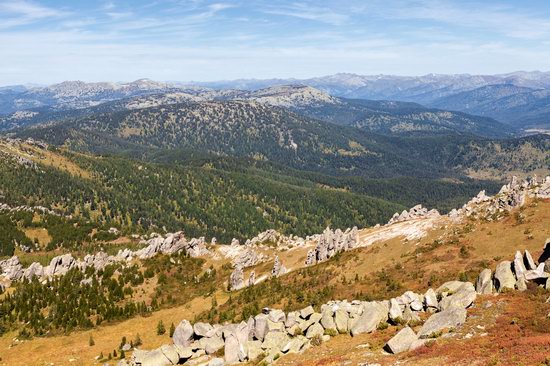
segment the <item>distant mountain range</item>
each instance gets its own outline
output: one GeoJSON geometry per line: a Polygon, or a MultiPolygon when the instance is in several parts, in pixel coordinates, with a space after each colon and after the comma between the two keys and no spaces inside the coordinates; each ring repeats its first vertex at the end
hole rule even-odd
{"type": "Polygon", "coordinates": [[[13,86],[0,88],[0,116],[25,111],[27,117],[29,112],[42,108],[52,111],[86,108],[121,99],[158,94],[172,94],[173,99],[192,101],[243,99],[254,99],[274,105],[293,108],[300,104],[306,104],[323,99],[323,103],[332,103],[330,97],[367,100],[413,102],[431,108],[460,112],[492,118],[520,129],[550,129],[550,72],[518,72],[496,75],[473,75],[465,74],[447,75],[431,74],[419,76],[365,75],[344,73],[308,79],[270,79],[262,80],[248,79],[212,82],[159,82],[143,79],[128,83],[86,83],[78,81],[69,81],[45,87],[13,86]],[[289,88],[297,85],[308,86],[315,88],[290,97],[289,88]]]}
{"type": "Polygon", "coordinates": [[[314,87],[324,91],[334,96],[356,99],[402,101],[419,103],[425,106],[474,114],[493,118],[520,128],[537,128],[550,129],[548,89],[550,89],[550,72],[518,72],[496,75],[471,75],[467,74],[447,75],[430,74],[425,76],[411,77],[406,76],[341,74],[301,80],[292,79],[245,80],[225,81],[193,84],[218,89],[233,88],[253,90],[270,86],[297,83],[314,87]]]}
{"type": "Polygon", "coordinates": [[[493,138],[511,137],[516,131],[511,127],[498,122],[490,118],[424,107],[415,103],[380,101],[354,100],[332,96],[318,89],[302,85],[280,85],[252,91],[233,89],[210,89],[202,87],[186,88],[175,90],[170,86],[167,91],[160,93],[153,93],[160,84],[148,83],[154,87],[148,95],[143,88],[135,88],[130,91],[127,86],[108,93],[102,98],[106,100],[120,94],[122,89],[125,94],[138,92],[142,95],[105,102],[96,106],[77,108],[81,105],[89,104],[91,99],[98,100],[100,93],[95,90],[106,90],[93,85],[84,87],[80,97],[73,97],[71,105],[65,95],[77,95],[73,88],[61,94],[60,87],[55,86],[59,96],[64,95],[60,103],[22,111],[18,111],[4,117],[0,117],[0,130],[8,130],[41,123],[47,123],[69,118],[76,118],[99,113],[133,110],[182,103],[199,103],[217,101],[253,101],[266,105],[288,109],[298,114],[336,124],[355,127],[368,131],[390,135],[426,135],[455,133],[476,135],[493,138]]]}

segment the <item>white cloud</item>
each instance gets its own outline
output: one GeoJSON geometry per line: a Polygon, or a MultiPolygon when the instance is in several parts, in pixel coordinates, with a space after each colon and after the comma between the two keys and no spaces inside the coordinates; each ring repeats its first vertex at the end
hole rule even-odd
{"type": "Polygon", "coordinates": [[[16,0],[12,1],[0,1],[0,29],[5,29],[28,24],[41,20],[49,18],[60,18],[69,14],[67,12],[52,8],[46,7],[30,1],[20,0],[16,0]]]}
{"type": "Polygon", "coordinates": [[[264,13],[274,15],[278,15],[303,19],[320,22],[333,25],[340,25],[345,23],[349,18],[348,14],[336,13],[333,9],[313,6],[305,3],[294,3],[294,4],[274,6],[268,8],[264,10],[264,13]]]}

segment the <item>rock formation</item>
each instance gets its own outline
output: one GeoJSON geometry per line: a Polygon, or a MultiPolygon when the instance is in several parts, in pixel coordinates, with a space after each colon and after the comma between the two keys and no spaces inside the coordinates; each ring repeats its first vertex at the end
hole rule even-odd
{"type": "Polygon", "coordinates": [[[316,248],[307,254],[306,265],[312,265],[316,263],[322,262],[332,257],[339,252],[347,251],[356,247],[358,242],[358,231],[357,227],[350,229],[349,228],[343,233],[339,228],[334,231],[327,227],[322,234],[318,236],[316,248]]]}
{"type": "Polygon", "coordinates": [[[439,212],[435,209],[429,210],[425,208],[420,204],[418,204],[410,209],[409,211],[404,210],[400,214],[396,212],[388,222],[388,226],[394,223],[406,221],[410,220],[427,218],[440,216],[439,212]]]}

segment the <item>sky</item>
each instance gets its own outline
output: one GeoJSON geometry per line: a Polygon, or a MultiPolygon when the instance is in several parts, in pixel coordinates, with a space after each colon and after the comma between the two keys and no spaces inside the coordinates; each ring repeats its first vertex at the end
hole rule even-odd
{"type": "Polygon", "coordinates": [[[179,0],[84,1],[80,0],[0,0],[0,85],[27,84],[49,84],[66,80],[101,81],[129,81],[146,78],[162,81],[207,81],[246,78],[306,78],[338,73],[416,75],[443,73],[495,74],[521,70],[550,70],[550,1],[542,0],[517,1],[423,0],[237,0],[233,1],[179,0]]]}

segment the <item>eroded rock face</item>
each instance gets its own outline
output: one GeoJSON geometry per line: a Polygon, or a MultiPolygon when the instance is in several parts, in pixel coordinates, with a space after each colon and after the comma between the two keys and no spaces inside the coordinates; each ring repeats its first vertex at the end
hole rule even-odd
{"type": "Polygon", "coordinates": [[[355,248],[358,242],[357,238],[358,232],[357,226],[351,229],[347,229],[344,233],[339,228],[334,231],[327,227],[323,233],[317,237],[317,245],[314,251],[307,254],[306,265],[313,265],[313,264],[325,261],[340,252],[346,251],[355,248]]]}
{"type": "Polygon", "coordinates": [[[230,276],[229,283],[230,290],[235,291],[233,290],[238,290],[244,287],[244,275],[242,267],[236,267],[230,276]]]}
{"type": "Polygon", "coordinates": [[[287,270],[282,264],[279,258],[279,256],[276,256],[275,258],[273,267],[271,273],[271,277],[278,277],[283,274],[287,272],[287,270]]]}

